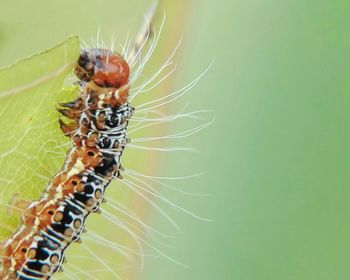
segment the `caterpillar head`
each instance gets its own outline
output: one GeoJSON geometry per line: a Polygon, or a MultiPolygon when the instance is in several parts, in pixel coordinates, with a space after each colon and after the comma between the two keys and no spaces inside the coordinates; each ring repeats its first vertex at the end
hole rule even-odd
{"type": "Polygon", "coordinates": [[[100,87],[116,88],[117,89],[127,84],[129,78],[130,70],[129,66],[125,59],[119,54],[113,53],[109,50],[105,49],[91,49],[87,51],[83,51],[80,55],[75,68],[75,73],[78,78],[86,82],[91,82],[91,81],[100,87]]]}

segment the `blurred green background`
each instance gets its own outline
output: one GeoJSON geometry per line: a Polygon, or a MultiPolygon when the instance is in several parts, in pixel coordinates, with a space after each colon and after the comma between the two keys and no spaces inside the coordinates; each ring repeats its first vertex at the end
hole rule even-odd
{"type": "MultiPolygon", "coordinates": [[[[350,243],[349,187],[348,162],[349,158],[350,86],[348,77],[350,41],[349,33],[350,13],[350,1],[288,1],[264,0],[246,1],[240,0],[202,1],[196,0],[186,6],[186,14],[178,17],[178,23],[185,23],[184,42],[178,56],[179,66],[176,81],[177,88],[193,79],[206,68],[215,56],[215,63],[211,69],[183,102],[190,102],[190,109],[214,109],[215,123],[209,128],[186,141],[201,150],[201,154],[176,154],[163,159],[167,175],[183,175],[206,169],[204,176],[172,184],[192,192],[211,193],[211,197],[197,197],[172,194],[170,198],[199,215],[211,218],[212,222],[207,223],[179,213],[174,216],[184,232],[171,243],[173,247],[161,249],[190,268],[184,268],[162,258],[146,258],[144,270],[139,279],[237,279],[241,280],[304,279],[349,279],[350,243]]],[[[149,2],[134,0],[120,6],[118,17],[114,17],[110,4],[119,1],[58,1],[48,4],[44,1],[16,1],[2,3],[0,23],[0,64],[4,66],[20,58],[50,47],[73,33],[87,39],[95,35],[100,24],[106,37],[114,32],[129,31],[133,35],[149,2]]],[[[164,221],[154,213],[149,218],[156,228],[162,228],[164,221]]],[[[125,40],[126,32],[121,35],[121,41],[125,40]]]]}

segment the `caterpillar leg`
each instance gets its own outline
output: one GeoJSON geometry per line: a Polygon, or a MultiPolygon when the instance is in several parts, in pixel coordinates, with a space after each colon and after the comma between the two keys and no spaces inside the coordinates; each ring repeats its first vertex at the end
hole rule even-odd
{"type": "Polygon", "coordinates": [[[60,128],[64,134],[64,135],[69,137],[70,136],[75,132],[78,127],[76,123],[70,123],[68,124],[63,122],[63,120],[59,119],[59,122],[60,128]]]}

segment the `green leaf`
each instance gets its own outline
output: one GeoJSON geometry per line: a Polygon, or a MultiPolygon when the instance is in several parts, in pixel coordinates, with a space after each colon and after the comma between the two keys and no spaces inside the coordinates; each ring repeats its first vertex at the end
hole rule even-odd
{"type": "Polygon", "coordinates": [[[58,113],[55,108],[59,102],[67,101],[75,95],[77,90],[73,87],[69,87],[62,91],[64,81],[72,69],[80,50],[78,37],[71,37],[55,47],[42,53],[20,61],[13,65],[0,71],[0,126],[1,130],[0,139],[0,172],[1,194],[0,216],[1,220],[0,235],[3,239],[8,237],[18,225],[20,211],[18,207],[33,199],[37,199],[49,180],[59,169],[62,164],[63,158],[56,155],[64,153],[67,149],[64,144],[68,141],[59,130],[58,121],[58,113]]]}

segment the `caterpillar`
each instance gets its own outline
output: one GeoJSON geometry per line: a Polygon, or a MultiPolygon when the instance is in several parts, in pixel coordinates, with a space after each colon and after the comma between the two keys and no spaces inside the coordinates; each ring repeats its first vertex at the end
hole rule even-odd
{"type": "MultiPolygon", "coordinates": [[[[79,95],[77,99],[71,102],[60,104],[58,110],[69,122],[59,119],[59,125],[62,131],[73,142],[73,148],[69,150],[64,164],[61,170],[51,181],[39,200],[31,203],[23,213],[20,226],[11,238],[7,240],[2,260],[0,279],[48,279],[53,276],[55,272],[60,271],[65,260],[65,251],[71,243],[80,241],[80,237],[85,230],[85,220],[92,213],[99,213],[101,204],[105,201],[104,194],[107,186],[114,178],[122,178],[121,156],[125,147],[129,142],[127,135],[127,129],[128,123],[135,110],[129,103],[135,95],[128,98],[130,85],[136,75],[131,76],[131,67],[149,35],[150,30],[148,26],[137,39],[127,60],[125,54],[121,55],[104,48],[97,47],[90,49],[83,50],[78,59],[74,71],[76,76],[79,80],[79,95]]],[[[204,73],[200,77],[180,91],[169,95],[169,100],[159,99],[160,104],[165,104],[181,95],[194,85],[204,73]]],[[[206,125],[182,134],[168,136],[171,138],[184,137],[202,129],[206,125]]],[[[151,101],[150,107],[160,106],[151,101]]],[[[135,90],[139,92],[142,86],[135,90]]]]}
{"type": "Polygon", "coordinates": [[[22,214],[21,225],[11,238],[5,243],[1,274],[1,279],[49,279],[53,274],[61,269],[66,248],[73,242],[78,242],[84,229],[84,222],[89,215],[100,211],[100,206],[104,199],[104,192],[111,180],[120,177],[121,163],[121,156],[128,141],[127,134],[127,126],[134,110],[127,100],[129,89],[129,82],[130,69],[128,63],[122,56],[107,49],[91,49],[81,53],[74,71],[79,80],[80,90],[78,98],[71,102],[60,104],[58,111],[66,118],[71,119],[70,123],[59,120],[60,128],[65,135],[70,138],[73,145],[61,170],[51,181],[41,196],[39,200],[31,203],[22,214]]]}

